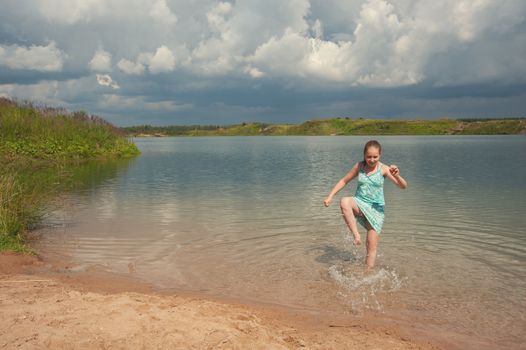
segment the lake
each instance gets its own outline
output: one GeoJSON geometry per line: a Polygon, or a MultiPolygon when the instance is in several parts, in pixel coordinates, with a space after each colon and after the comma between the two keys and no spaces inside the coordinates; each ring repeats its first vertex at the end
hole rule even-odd
{"type": "MultiPolygon", "coordinates": [[[[520,348],[526,341],[526,153],[526,136],[391,136],[375,137],[383,146],[382,163],[398,165],[409,186],[403,191],[385,181],[386,219],[379,243],[377,266],[368,274],[364,274],[365,245],[354,247],[341,217],[338,199],[355,193],[356,181],[351,182],[337,195],[329,209],[322,202],[333,186],[363,155],[363,146],[370,137],[333,137],[245,137],[139,138],[134,140],[143,155],[131,161],[84,167],[80,189],[66,196],[62,208],[49,218],[38,246],[43,255],[66,255],[75,261],[79,270],[95,266],[115,272],[133,275],[162,289],[196,292],[222,297],[281,305],[293,309],[358,316],[371,314],[409,324],[422,332],[447,339],[460,348],[520,348]]],[[[366,232],[359,226],[364,240],[366,232]]]]}

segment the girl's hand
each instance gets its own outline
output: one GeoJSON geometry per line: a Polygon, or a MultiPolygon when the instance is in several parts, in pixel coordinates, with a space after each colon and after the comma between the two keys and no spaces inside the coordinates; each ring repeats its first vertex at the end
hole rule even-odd
{"type": "Polygon", "coordinates": [[[398,177],[400,173],[399,168],[395,165],[390,165],[389,168],[390,173],[395,177],[398,177]]]}
{"type": "Polygon", "coordinates": [[[326,208],[327,207],[331,204],[332,200],[332,197],[328,196],[330,197],[328,197],[324,200],[324,204],[326,208]]]}
{"type": "Polygon", "coordinates": [[[386,173],[392,182],[400,188],[403,189],[407,188],[407,183],[406,181],[400,174],[399,168],[395,165],[391,165],[390,167],[389,165],[389,173],[386,173]]]}

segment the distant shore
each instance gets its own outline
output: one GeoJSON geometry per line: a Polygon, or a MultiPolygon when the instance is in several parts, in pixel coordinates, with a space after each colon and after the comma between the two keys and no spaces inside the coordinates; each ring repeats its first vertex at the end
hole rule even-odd
{"type": "Polygon", "coordinates": [[[94,271],[77,272],[67,263],[49,263],[32,256],[9,253],[0,253],[0,300],[3,316],[0,322],[0,347],[11,348],[22,346],[27,348],[40,347],[57,349],[82,348],[134,348],[213,349],[248,348],[297,349],[440,349],[424,340],[416,339],[398,330],[396,325],[384,326],[368,326],[366,321],[359,319],[330,319],[314,315],[282,310],[268,306],[247,305],[197,296],[156,292],[146,285],[125,277],[94,271]]]}
{"type": "Polygon", "coordinates": [[[196,136],[318,136],[357,135],[504,135],[521,134],[526,135],[526,118],[486,119],[449,119],[427,120],[381,120],[342,118],[333,118],[309,121],[299,124],[281,124],[247,123],[223,126],[213,125],[185,125],[157,126],[145,125],[125,127],[120,129],[130,137],[196,136]]]}

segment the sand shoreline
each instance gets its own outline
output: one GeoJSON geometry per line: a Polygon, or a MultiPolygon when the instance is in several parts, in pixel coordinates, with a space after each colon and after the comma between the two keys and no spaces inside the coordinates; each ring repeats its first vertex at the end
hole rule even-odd
{"type": "Polygon", "coordinates": [[[362,319],[330,319],[321,315],[284,309],[268,305],[254,305],[183,293],[156,292],[153,287],[126,277],[97,271],[68,272],[68,266],[53,265],[36,257],[7,253],[0,253],[0,348],[51,348],[55,349],[76,348],[82,349],[105,348],[193,348],[197,349],[226,348],[294,349],[299,348],[328,349],[439,349],[436,345],[400,332],[396,326],[375,325],[362,319]]]}

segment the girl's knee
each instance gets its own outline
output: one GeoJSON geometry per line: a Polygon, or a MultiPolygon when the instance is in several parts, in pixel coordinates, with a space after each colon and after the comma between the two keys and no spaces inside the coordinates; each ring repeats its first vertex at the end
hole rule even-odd
{"type": "Polygon", "coordinates": [[[350,200],[350,197],[343,197],[340,201],[340,207],[342,210],[342,211],[351,209],[352,207],[350,200]]]}
{"type": "Polygon", "coordinates": [[[340,206],[341,208],[352,209],[356,206],[353,197],[343,197],[340,202],[340,206]]]}

